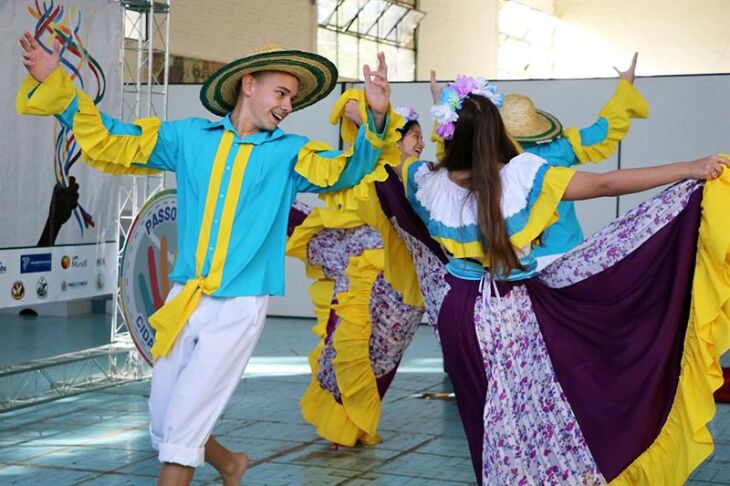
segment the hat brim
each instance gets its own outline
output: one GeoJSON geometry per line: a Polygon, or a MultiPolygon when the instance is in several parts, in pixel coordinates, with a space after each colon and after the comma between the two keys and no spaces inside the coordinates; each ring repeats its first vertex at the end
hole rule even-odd
{"type": "Polygon", "coordinates": [[[292,101],[292,110],[295,111],[309,106],[326,97],[335,87],[338,77],[337,69],[332,62],[322,56],[304,51],[288,50],[259,53],[239,59],[223,66],[209,77],[201,88],[200,99],[204,107],[216,115],[224,116],[234,109],[239,91],[241,79],[244,75],[262,71],[279,71],[293,75],[300,81],[296,97],[292,101]]]}
{"type": "Polygon", "coordinates": [[[562,133],[563,129],[562,125],[556,117],[547,112],[540,110],[536,110],[539,122],[535,127],[528,127],[520,135],[510,133],[511,137],[520,142],[544,142],[555,138],[562,133]]]}

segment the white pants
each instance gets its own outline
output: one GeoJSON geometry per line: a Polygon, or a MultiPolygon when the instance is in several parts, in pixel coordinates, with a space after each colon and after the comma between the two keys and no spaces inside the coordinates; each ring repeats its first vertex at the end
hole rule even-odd
{"type": "MultiPolygon", "coordinates": [[[[153,447],[158,450],[160,462],[167,462],[193,467],[201,466],[204,462],[204,445],[238,383],[263,329],[268,301],[268,296],[221,298],[204,295],[167,355],[156,360],[153,368],[149,403],[150,417],[150,433],[153,447]]],[[[181,290],[182,286],[176,284],[168,297],[168,301],[181,290]]]]}

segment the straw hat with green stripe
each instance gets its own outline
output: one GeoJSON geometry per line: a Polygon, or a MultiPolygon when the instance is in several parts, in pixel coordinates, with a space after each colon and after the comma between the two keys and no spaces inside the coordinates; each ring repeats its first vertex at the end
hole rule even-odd
{"type": "Polygon", "coordinates": [[[518,94],[510,94],[505,96],[500,112],[506,128],[512,138],[520,142],[541,142],[550,140],[561,134],[563,130],[562,125],[556,117],[544,111],[536,109],[531,99],[526,96],[518,94]]]}
{"type": "Polygon", "coordinates": [[[201,101],[208,110],[217,115],[224,116],[234,109],[241,84],[241,79],[244,75],[262,71],[278,71],[291,74],[299,80],[298,92],[292,103],[293,111],[306,107],[327,96],[335,87],[338,77],[337,67],[325,57],[312,53],[295,50],[287,50],[277,47],[263,47],[244,57],[225,65],[208,78],[201,89],[200,96],[201,101]]]}

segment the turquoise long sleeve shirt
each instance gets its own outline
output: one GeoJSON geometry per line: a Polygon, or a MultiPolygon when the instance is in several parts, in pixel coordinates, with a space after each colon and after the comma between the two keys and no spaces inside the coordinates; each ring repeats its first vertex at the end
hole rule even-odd
{"type": "MultiPolygon", "coordinates": [[[[178,253],[170,280],[183,284],[200,276],[206,277],[215,268],[214,257],[217,248],[222,246],[225,254],[220,285],[211,295],[223,297],[268,295],[283,295],[286,235],[289,210],[298,192],[321,192],[334,191],[354,186],[374,168],[382,150],[367,139],[364,126],[360,128],[351,156],[344,157],[342,152],[331,150],[323,151],[308,147],[309,139],[303,136],[286,133],[278,128],[271,132],[265,131],[241,138],[232,123],[229,115],[218,121],[194,118],[161,123],[154,148],[148,160],[133,164],[141,167],[175,172],[177,182],[178,214],[178,253]],[[336,164],[345,159],[345,165],[333,184],[325,186],[316,184],[297,171],[298,159],[309,156],[315,158],[318,164],[336,164]],[[196,256],[200,237],[208,238],[202,271],[196,276],[196,256]],[[218,185],[211,184],[216,156],[222,150],[227,150],[218,185]],[[236,163],[245,165],[242,182],[236,187],[235,180],[236,163]],[[227,223],[225,207],[227,203],[236,205],[227,223]],[[222,141],[225,134],[232,139],[229,150],[222,141]],[[209,191],[218,186],[213,202],[209,202],[209,191]],[[225,223],[230,225],[230,235],[224,228],[225,223]],[[205,226],[206,210],[210,229],[205,226]],[[239,153],[250,149],[250,154],[243,153],[237,160],[239,153]]],[[[121,122],[101,113],[102,123],[111,136],[140,136],[143,130],[136,124],[121,122]]],[[[56,118],[72,129],[78,109],[78,99],[74,98],[66,110],[56,118]]],[[[372,117],[368,118],[368,130],[375,132],[372,117]]],[[[376,136],[382,141],[385,130],[376,136]]]]}

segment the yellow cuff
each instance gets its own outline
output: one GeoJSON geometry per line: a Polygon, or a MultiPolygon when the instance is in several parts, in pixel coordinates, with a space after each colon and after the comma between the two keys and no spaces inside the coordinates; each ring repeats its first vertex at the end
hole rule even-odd
{"type": "Polygon", "coordinates": [[[47,116],[52,115],[58,115],[64,112],[72,102],[77,91],[72,81],[63,69],[59,67],[51,73],[43,83],[39,83],[29,75],[24,78],[16,97],[16,110],[18,114],[47,116]]]}

